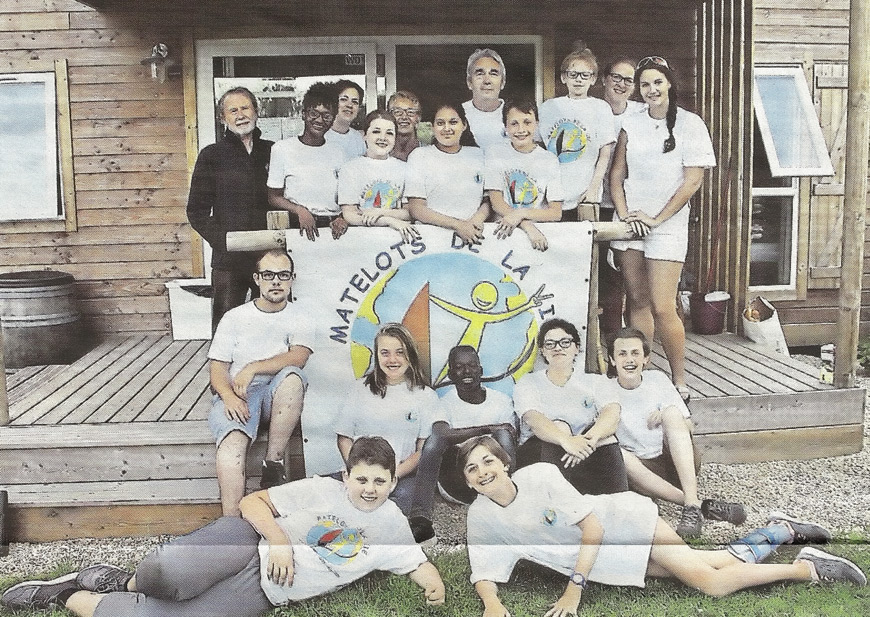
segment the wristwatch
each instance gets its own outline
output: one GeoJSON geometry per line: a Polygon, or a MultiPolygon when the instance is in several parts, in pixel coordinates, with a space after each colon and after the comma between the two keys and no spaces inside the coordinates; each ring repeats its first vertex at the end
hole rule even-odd
{"type": "Polygon", "coordinates": [[[588,582],[587,577],[579,571],[574,571],[569,578],[570,582],[576,585],[585,590],[587,588],[588,582]]]}

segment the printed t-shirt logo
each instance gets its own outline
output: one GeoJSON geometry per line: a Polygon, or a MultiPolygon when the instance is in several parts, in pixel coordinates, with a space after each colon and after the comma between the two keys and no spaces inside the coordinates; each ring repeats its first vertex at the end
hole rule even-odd
{"type": "Polygon", "coordinates": [[[362,195],[362,203],[360,204],[362,208],[373,208],[392,209],[400,207],[401,190],[389,182],[382,180],[377,180],[366,187],[362,195]]]}
{"type": "Polygon", "coordinates": [[[320,521],[309,530],[306,539],[307,544],[312,547],[316,554],[329,564],[338,566],[349,563],[360,553],[364,545],[364,538],[358,529],[340,526],[336,521],[326,519],[320,521]]]}
{"type": "Polygon", "coordinates": [[[539,190],[535,180],[522,170],[512,170],[505,173],[505,182],[507,189],[505,197],[509,205],[513,208],[529,208],[536,207],[539,201],[539,190]]]}
{"type": "Polygon", "coordinates": [[[578,160],[585,152],[588,141],[588,135],[585,128],[570,120],[562,119],[555,124],[548,136],[547,149],[558,157],[560,163],[568,163],[578,160]]]}

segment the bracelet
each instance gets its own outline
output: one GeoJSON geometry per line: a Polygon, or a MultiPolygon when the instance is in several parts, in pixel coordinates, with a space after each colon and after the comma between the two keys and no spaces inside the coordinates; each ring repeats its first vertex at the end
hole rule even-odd
{"type": "Polygon", "coordinates": [[[570,576],[569,581],[574,584],[578,586],[585,591],[588,585],[588,580],[585,575],[578,571],[574,571],[570,576]]]}

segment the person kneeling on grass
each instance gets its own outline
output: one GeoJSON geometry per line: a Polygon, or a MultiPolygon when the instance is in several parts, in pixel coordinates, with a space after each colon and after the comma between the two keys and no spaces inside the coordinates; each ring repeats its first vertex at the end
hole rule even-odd
{"type": "Polygon", "coordinates": [[[396,485],[395,455],[389,444],[380,437],[359,438],[350,450],[342,482],[326,477],[304,479],[250,494],[241,501],[242,518],[224,517],[194,532],[163,545],[146,557],[133,574],[110,565],[98,565],[49,581],[28,581],[11,587],[2,595],[2,605],[14,609],[41,609],[60,605],[82,617],[255,617],[269,612],[275,606],[330,593],[378,569],[406,575],[423,589],[427,604],[443,605],[446,590],[438,572],[415,543],[406,520],[388,495],[396,485]]]}
{"type": "Polygon", "coordinates": [[[623,451],[623,457],[631,489],[650,497],[663,499],[683,506],[681,518],[676,530],[682,538],[700,535],[704,519],[725,521],[738,525],[747,520],[742,504],[710,499],[699,499],[697,475],[700,468],[700,454],[692,440],[692,424],[688,408],[675,387],[662,371],[644,369],[650,361],[650,346],[643,333],[638,329],[624,328],[615,333],[608,342],[608,355],[616,373],[616,397],[622,409],[616,435],[623,451]]]}
{"type": "Polygon", "coordinates": [[[591,496],[579,494],[552,463],[536,463],[508,475],[509,457],[489,435],[471,439],[462,445],[458,456],[465,481],[480,494],[468,510],[467,535],[472,583],[484,604],[486,617],[507,617],[510,613],[499,600],[497,584],[507,582],[518,560],[527,559],[570,577],[565,591],[546,613],[546,617],[576,616],[582,593],[590,581],[613,585],[645,586],[645,577],[672,577],[711,596],[723,596],[741,589],[781,581],[849,582],[862,586],[866,584],[865,574],[851,561],[805,546],[792,564],[764,564],[758,563],[783,543],[816,543],[830,541],[830,532],[818,525],[773,512],[766,526],[720,550],[699,550],[689,547],[658,514],[656,505],[648,498],[632,492],[591,496]]]}

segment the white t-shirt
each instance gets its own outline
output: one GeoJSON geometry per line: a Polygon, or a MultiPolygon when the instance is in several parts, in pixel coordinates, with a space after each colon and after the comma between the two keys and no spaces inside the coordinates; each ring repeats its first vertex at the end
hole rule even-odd
{"type": "MultiPolygon", "coordinates": [[[[609,104],[600,99],[592,98],[573,99],[564,96],[547,100],[541,104],[539,111],[540,121],[540,133],[548,151],[557,155],[560,164],[562,184],[565,190],[565,199],[563,209],[575,207],[581,194],[585,192],[592,178],[601,148],[615,142],[617,134],[614,132],[612,111],[609,104]]],[[[594,198],[600,198],[600,193],[594,198]]]]}
{"type": "Polygon", "coordinates": [[[565,195],[561,182],[561,174],[557,157],[553,154],[539,147],[527,153],[517,152],[509,142],[492,146],[485,152],[485,189],[501,191],[506,202],[513,208],[544,208],[546,203],[554,201],[563,201],[565,195]]]}
{"type": "Polygon", "coordinates": [[[523,417],[526,412],[533,410],[539,412],[551,420],[560,420],[569,424],[574,435],[582,434],[595,422],[602,408],[606,405],[617,400],[614,386],[605,376],[597,374],[588,374],[576,369],[563,387],[555,384],[547,377],[545,369],[524,375],[515,386],[513,396],[514,406],[517,416],[521,419],[519,444],[525,443],[534,433],[523,417]]]}
{"type": "Polygon", "coordinates": [[[652,412],[666,408],[672,405],[677,407],[686,419],[690,417],[689,410],[666,374],[657,370],[649,369],[643,371],[641,384],[636,388],[631,390],[620,387],[616,379],[609,380],[615,385],[615,392],[621,406],[620,422],[616,434],[621,446],[643,459],[655,458],[663,453],[663,430],[661,425],[651,429],[647,426],[647,418],[652,412]]]}
{"type": "MultiPolygon", "coordinates": [[[[665,119],[655,120],[646,113],[631,114],[624,119],[622,127],[627,137],[626,161],[628,172],[624,185],[628,210],[640,210],[654,217],[658,215],[684,181],[684,167],[714,167],[716,162],[711,139],[706,126],[700,117],[679,107],[673,132],[676,142],[675,150],[663,154],[663,144],[668,135],[665,119]]],[[[660,232],[675,233],[688,225],[689,209],[685,206],[656,229],[660,232]]]]}
{"type": "Polygon", "coordinates": [[[383,570],[402,575],[412,572],[428,559],[415,543],[407,521],[395,503],[389,500],[372,512],[359,511],[349,500],[343,483],[328,477],[314,477],[285,484],[268,489],[268,495],[278,513],[276,521],[292,543],[294,566],[293,583],[289,588],[270,581],[267,575],[268,543],[264,538],[259,543],[261,586],[271,604],[279,605],[332,592],[376,570],[383,570]]]}
{"type": "Polygon", "coordinates": [[[309,146],[302,143],[297,136],[276,142],[272,149],[267,184],[269,188],[284,190],[284,197],[293,202],[303,206],[316,216],[329,216],[341,213],[336,198],[338,170],[345,160],[344,150],[334,142],[327,141],[321,146],[309,146]]]}
{"type": "MultiPolygon", "coordinates": [[[[646,110],[646,104],[636,101],[628,100],[626,109],[621,114],[613,115],[614,129],[614,135],[618,138],[620,132],[625,118],[632,114],[644,111],[646,110]]],[[[609,176],[615,151],[615,147],[611,152],[610,159],[608,165],[608,170],[603,183],[603,191],[601,203],[601,207],[613,209],[614,207],[610,190],[609,176]]]]}
{"type": "Polygon", "coordinates": [[[363,209],[379,208],[388,209],[402,208],[405,183],[406,163],[393,157],[378,159],[362,156],[350,160],[344,163],[339,171],[338,194],[338,204],[343,205],[356,205],[363,209]]]}
{"type": "Polygon", "coordinates": [[[645,586],[645,576],[658,514],[657,506],[648,498],[631,492],[592,496],[582,495],[563,477],[557,467],[548,463],[536,463],[518,470],[511,476],[518,492],[513,502],[504,507],[479,494],[469,508],[467,518],[467,538],[472,584],[484,580],[500,583],[507,582],[517,561],[524,559],[540,564],[569,577],[575,569],[583,531],[576,525],[593,511],[604,529],[598,556],[588,576],[589,580],[610,585],[645,586]]]}
{"type": "Polygon", "coordinates": [[[478,146],[483,149],[499,143],[510,143],[505,131],[503,116],[504,101],[500,100],[498,108],[490,112],[482,111],[476,108],[470,99],[462,104],[466,114],[470,130],[478,146]]]}
{"type": "Polygon", "coordinates": [[[365,155],[366,147],[364,139],[360,132],[351,128],[345,133],[340,133],[331,128],[325,135],[326,141],[338,144],[345,151],[345,160],[349,160],[356,157],[365,155]]]}
{"type": "Polygon", "coordinates": [[[388,386],[385,399],[373,393],[361,378],[352,387],[340,412],[335,419],[335,433],[354,439],[361,436],[380,436],[390,443],[396,454],[397,465],[416,452],[416,440],[427,438],[431,432],[432,418],[438,415],[439,399],[433,390],[427,387],[410,390],[405,383],[388,386]]]}
{"type": "Polygon", "coordinates": [[[486,399],[480,404],[468,403],[460,398],[454,386],[450,386],[440,400],[441,408],[438,420],[444,420],[454,429],[503,424],[516,425],[512,399],[500,391],[484,387],[486,394],[486,399]]]}
{"type": "Polygon", "coordinates": [[[234,376],[246,365],[256,361],[267,359],[288,351],[291,346],[300,345],[314,350],[315,327],[308,314],[298,303],[288,303],[283,310],[276,312],[266,312],[257,308],[253,300],[225,312],[219,323],[209,349],[208,358],[224,362],[230,362],[230,375],[234,376]]]}
{"type": "Polygon", "coordinates": [[[407,198],[415,197],[427,199],[427,207],[442,214],[463,220],[468,219],[476,213],[483,199],[484,159],[482,149],[465,145],[456,153],[445,153],[433,145],[418,148],[411,152],[408,158],[405,192],[407,198]]]}

